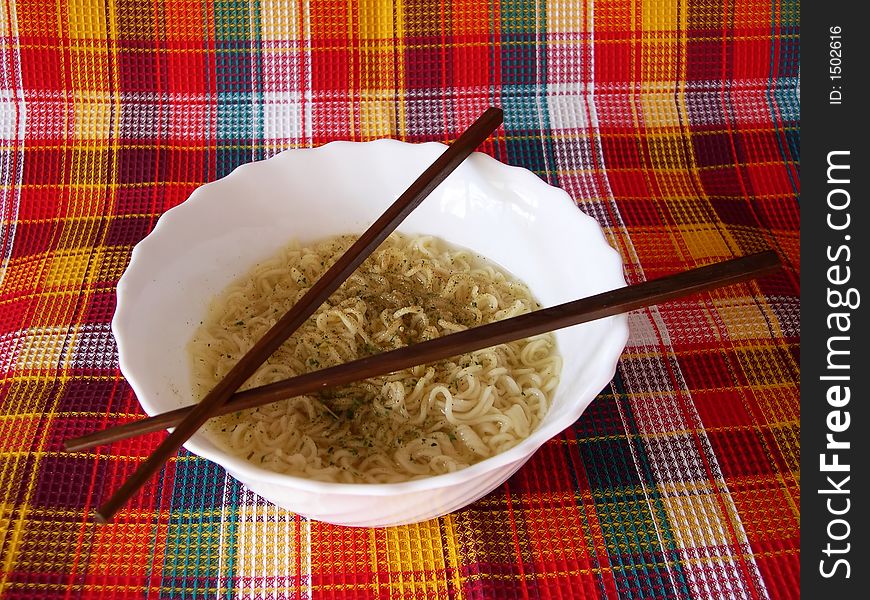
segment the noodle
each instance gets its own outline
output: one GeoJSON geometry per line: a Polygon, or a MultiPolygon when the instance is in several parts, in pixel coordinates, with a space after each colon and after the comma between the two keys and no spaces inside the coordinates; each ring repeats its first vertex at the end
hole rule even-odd
{"type": "MultiPolygon", "coordinates": [[[[547,412],[562,364],[552,334],[544,334],[306,396],[298,397],[212,419],[204,430],[219,447],[270,470],[324,481],[384,483],[449,473],[511,448],[535,430],[547,412]]],[[[454,248],[431,236],[412,237],[398,234],[391,235],[297,332],[240,388],[251,388],[513,316],[539,308],[526,286],[466,250],[454,248]]],[[[292,244],[229,287],[218,297],[190,345],[195,393],[201,399],[356,239],[343,235],[305,248],[292,244]]]]}

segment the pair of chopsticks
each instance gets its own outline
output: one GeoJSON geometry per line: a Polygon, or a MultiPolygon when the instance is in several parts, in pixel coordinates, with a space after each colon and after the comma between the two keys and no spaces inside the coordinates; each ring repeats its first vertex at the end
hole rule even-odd
{"type": "MultiPolygon", "coordinates": [[[[290,397],[314,393],[361,380],[384,375],[422,364],[427,364],[469,352],[657,304],[686,295],[751,279],[778,268],[781,264],[775,252],[767,251],[694,269],[503,320],[361,359],[234,394],[227,403],[215,412],[214,416],[256,407],[290,397]]],[[[175,426],[191,412],[192,406],[178,409],[69,440],[64,445],[67,451],[79,451],[175,426]]]]}
{"type": "Polygon", "coordinates": [[[768,251],[703,267],[548,308],[347,363],[239,393],[234,393],[256,370],[344,281],[395,229],[401,221],[502,123],[503,113],[499,108],[490,108],[453,143],[321,277],[297,304],[268,331],[199,404],[66,441],[66,450],[81,450],[173,426],[174,430],[94,515],[97,520],[106,524],[129,499],[181,446],[201,426],[211,417],[265,404],[289,397],[311,393],[480,349],[652,305],[690,294],[750,279],[779,268],[780,262],[775,252],[768,251]]]}

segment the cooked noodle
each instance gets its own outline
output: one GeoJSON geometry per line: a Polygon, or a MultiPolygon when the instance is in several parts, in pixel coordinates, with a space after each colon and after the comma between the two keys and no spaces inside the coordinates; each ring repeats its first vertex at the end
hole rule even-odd
{"type": "MultiPolygon", "coordinates": [[[[562,364],[552,334],[545,334],[352,384],[315,395],[298,397],[213,419],[205,429],[213,440],[226,450],[270,470],[320,480],[340,482],[396,482],[455,471],[512,447],[531,433],[546,415],[562,364]]],[[[528,287],[466,250],[449,247],[435,237],[412,237],[396,234],[387,239],[318,311],[244,384],[243,390],[538,309],[528,287]]],[[[222,292],[190,344],[197,397],[203,397],[356,239],[344,235],[309,247],[289,246],[222,292]]]]}

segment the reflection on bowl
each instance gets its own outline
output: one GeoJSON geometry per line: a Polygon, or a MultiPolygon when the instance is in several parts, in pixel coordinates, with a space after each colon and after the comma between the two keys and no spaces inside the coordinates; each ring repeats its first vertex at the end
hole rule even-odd
{"type": "MultiPolygon", "coordinates": [[[[227,177],[197,189],[186,202],[164,213],[153,232],[135,247],[130,264],[118,285],[118,305],[112,325],[119,349],[121,369],[149,416],[193,403],[186,346],[216,293],[292,239],[307,243],[340,234],[363,232],[446,147],[437,143],[413,144],[383,140],[367,143],[334,142],[315,149],[288,150],[268,160],[239,167],[227,177]]],[[[493,260],[527,283],[541,304],[549,306],[624,286],[620,257],[608,244],[595,221],[581,213],[563,191],[548,185],[524,169],[508,166],[475,152],[400,225],[399,232],[434,235],[493,260]]],[[[540,445],[573,423],[612,377],[628,334],[625,316],[617,316],[555,332],[564,365],[550,412],[536,431],[514,448],[460,471],[419,480],[390,484],[343,484],[319,482],[271,472],[221,450],[201,433],[189,439],[186,448],[223,466],[229,473],[264,498],[305,516],[331,523],[358,526],[387,526],[423,521],[455,510],[490,492],[518,469],[540,445]]]]}

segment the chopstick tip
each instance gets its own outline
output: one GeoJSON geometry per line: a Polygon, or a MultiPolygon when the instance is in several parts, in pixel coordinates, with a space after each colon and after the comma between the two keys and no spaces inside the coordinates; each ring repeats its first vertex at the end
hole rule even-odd
{"type": "Polygon", "coordinates": [[[500,124],[503,120],[504,112],[502,108],[497,106],[490,106],[484,113],[481,117],[487,118],[485,117],[494,118],[500,124]]]}
{"type": "Polygon", "coordinates": [[[771,271],[784,267],[783,262],[779,255],[779,253],[772,249],[767,249],[767,250],[760,252],[756,255],[759,259],[764,267],[771,271]]]}

